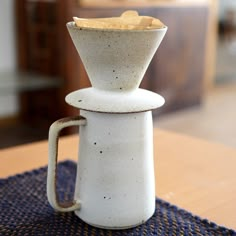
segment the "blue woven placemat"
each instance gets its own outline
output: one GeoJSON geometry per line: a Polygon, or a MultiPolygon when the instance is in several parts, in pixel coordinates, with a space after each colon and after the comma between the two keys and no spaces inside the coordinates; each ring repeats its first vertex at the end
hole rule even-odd
{"type": "MultiPolygon", "coordinates": [[[[206,220],[201,219],[184,210],[182,210],[160,199],[156,199],[156,210],[154,215],[149,221],[142,225],[132,229],[115,231],[109,230],[104,230],[92,227],[83,222],[72,213],[59,213],[54,211],[50,206],[47,200],[46,193],[46,184],[47,168],[43,167],[32,171],[17,175],[4,179],[0,179],[0,236],[17,235],[21,236],[26,235],[64,235],[68,236],[73,235],[81,235],[101,236],[112,235],[116,236],[123,235],[137,235],[160,236],[207,235],[215,236],[226,235],[236,235],[235,231],[219,226],[206,220]]],[[[74,184],[76,172],[76,163],[69,161],[58,163],[58,188],[59,200],[68,200],[72,198],[73,194],[74,184]]]]}

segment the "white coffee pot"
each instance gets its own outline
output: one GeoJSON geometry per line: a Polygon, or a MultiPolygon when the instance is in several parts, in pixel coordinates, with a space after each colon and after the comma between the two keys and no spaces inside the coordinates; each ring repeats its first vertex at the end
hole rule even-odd
{"type": "Polygon", "coordinates": [[[151,110],[164,105],[164,99],[158,94],[138,88],[145,72],[151,60],[166,32],[167,28],[146,30],[123,30],[80,28],[69,22],[67,27],[88,74],[92,87],[75,91],[66,96],[67,103],[80,109],[80,116],[64,118],[53,123],[49,131],[49,157],[47,187],[47,194],[50,203],[55,210],[65,212],[74,211],[76,215],[88,224],[102,228],[113,229],[126,229],[144,223],[152,216],[155,210],[155,183],[153,157],[153,126],[151,110]],[[56,171],[59,133],[62,129],[74,125],[79,125],[79,153],[75,188],[74,201],[66,204],[58,202],[56,191],[56,171]]]}

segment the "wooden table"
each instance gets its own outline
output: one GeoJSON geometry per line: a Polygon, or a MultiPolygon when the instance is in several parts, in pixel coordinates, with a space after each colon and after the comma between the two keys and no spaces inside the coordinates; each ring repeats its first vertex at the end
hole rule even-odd
{"type": "MultiPolygon", "coordinates": [[[[216,223],[231,228],[236,229],[236,149],[231,148],[182,135],[159,130],[155,130],[154,134],[155,158],[156,188],[156,192],[157,196],[191,212],[216,223]]],[[[47,141],[35,143],[11,148],[0,151],[0,178],[4,177],[42,166],[47,165],[47,141]]],[[[70,136],[61,138],[59,152],[59,160],[68,159],[77,160],[77,144],[78,140],[77,136],[70,136]]]]}

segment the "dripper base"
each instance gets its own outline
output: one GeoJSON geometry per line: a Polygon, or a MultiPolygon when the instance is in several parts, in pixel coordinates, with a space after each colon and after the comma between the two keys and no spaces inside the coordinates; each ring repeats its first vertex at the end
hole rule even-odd
{"type": "Polygon", "coordinates": [[[99,90],[92,87],[89,88],[81,89],[73,92],[67,95],[65,99],[68,104],[74,107],[85,110],[97,112],[112,113],[126,113],[141,112],[155,109],[162,106],[165,102],[164,98],[160,95],[156,93],[148,91],[144,89],[137,89],[133,91],[118,92],[99,90]]]}

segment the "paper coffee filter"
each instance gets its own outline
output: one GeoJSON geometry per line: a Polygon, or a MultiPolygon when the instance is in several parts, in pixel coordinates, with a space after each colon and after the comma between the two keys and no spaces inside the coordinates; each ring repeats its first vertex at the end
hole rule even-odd
{"type": "Polygon", "coordinates": [[[158,29],[163,28],[166,26],[158,19],[153,17],[147,16],[139,16],[138,12],[130,10],[131,11],[125,11],[120,17],[100,18],[92,18],[88,19],[84,18],[73,17],[75,24],[79,27],[99,28],[102,29],[121,29],[136,30],[141,29],[139,30],[152,29],[158,29]]]}

